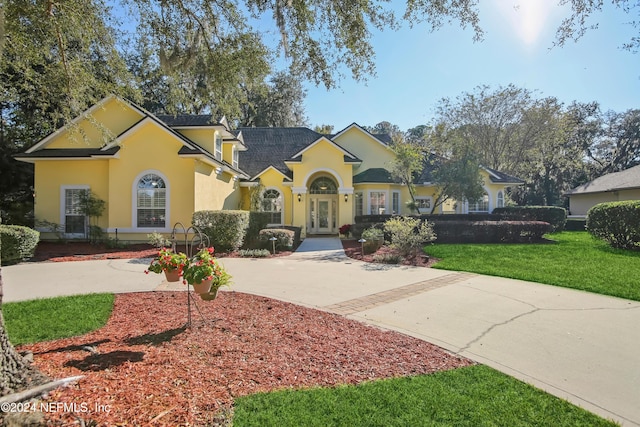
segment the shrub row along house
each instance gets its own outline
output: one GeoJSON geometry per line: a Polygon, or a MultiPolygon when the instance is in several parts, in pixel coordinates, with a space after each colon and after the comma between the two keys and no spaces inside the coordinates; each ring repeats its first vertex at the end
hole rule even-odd
{"type": "MultiPolygon", "coordinates": [[[[272,225],[288,225],[302,227],[302,234],[336,234],[341,225],[353,223],[355,216],[371,214],[411,214],[406,204],[410,199],[408,189],[394,180],[388,170],[394,155],[388,135],[373,135],[354,123],[334,135],[323,135],[306,128],[249,128],[231,129],[226,121],[213,122],[212,117],[203,115],[173,116],[154,115],[123,99],[109,96],[67,125],[37,143],[15,158],[35,164],[35,220],[58,224],[66,238],[83,236],[87,220],[78,207],[80,194],[87,190],[107,204],[97,223],[109,236],[131,241],[146,241],[149,232],[171,232],[176,222],[189,226],[194,211],[249,209],[252,192],[258,189],[260,210],[270,212],[272,225]]],[[[446,203],[434,213],[490,212],[504,204],[505,189],[523,182],[498,171],[481,169],[486,195],[476,202],[446,203]]],[[[424,212],[430,211],[436,188],[426,179],[430,174],[426,170],[417,181],[417,202],[424,212]]],[[[56,237],[45,229],[41,229],[43,239],[56,237]]]]}

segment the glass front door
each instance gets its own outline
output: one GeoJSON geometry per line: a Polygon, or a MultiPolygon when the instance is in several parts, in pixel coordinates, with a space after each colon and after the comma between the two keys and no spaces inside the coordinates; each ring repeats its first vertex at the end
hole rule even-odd
{"type": "Polygon", "coordinates": [[[311,233],[332,233],[334,228],[334,219],[335,213],[333,208],[334,204],[331,198],[323,198],[314,198],[310,200],[310,217],[311,233]]]}

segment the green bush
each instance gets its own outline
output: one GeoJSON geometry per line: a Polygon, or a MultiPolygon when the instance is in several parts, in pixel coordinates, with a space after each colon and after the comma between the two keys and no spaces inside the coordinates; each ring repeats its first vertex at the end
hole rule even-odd
{"type": "Polygon", "coordinates": [[[233,210],[226,210],[222,211],[199,211],[194,213],[192,220],[193,225],[200,229],[210,239],[210,243],[218,252],[225,252],[238,250],[243,244],[244,238],[249,225],[249,211],[233,210]]]}
{"type": "Polygon", "coordinates": [[[249,214],[249,225],[245,236],[244,243],[244,247],[249,248],[256,247],[259,243],[260,236],[259,235],[260,230],[266,228],[269,222],[271,217],[271,213],[267,212],[263,212],[251,211],[249,214]]]}
{"type": "Polygon", "coordinates": [[[400,254],[394,253],[386,253],[382,254],[375,254],[372,258],[373,262],[387,264],[397,264],[401,263],[404,259],[400,254]]]}
{"type": "Polygon", "coordinates": [[[433,230],[433,224],[410,217],[395,217],[384,223],[384,231],[390,235],[390,247],[404,257],[411,256],[417,256],[419,252],[422,252],[422,247],[426,244],[436,240],[436,236],[433,230]]]}
{"type": "Polygon", "coordinates": [[[283,249],[290,250],[293,248],[295,239],[295,232],[291,230],[275,228],[268,228],[266,229],[260,230],[259,234],[261,243],[263,241],[263,246],[267,246],[270,250],[272,247],[272,243],[270,239],[276,237],[276,249],[283,249]]]}
{"type": "Polygon", "coordinates": [[[270,250],[265,249],[242,249],[238,251],[238,253],[240,257],[260,258],[269,257],[271,254],[270,250]]]}
{"type": "Polygon", "coordinates": [[[438,243],[522,243],[533,242],[542,240],[544,234],[550,233],[552,228],[549,223],[540,221],[443,221],[441,222],[434,222],[434,230],[438,239],[438,243]]]}
{"type": "Polygon", "coordinates": [[[525,221],[542,221],[551,224],[552,228],[552,232],[556,232],[563,231],[567,220],[567,214],[565,208],[550,206],[514,206],[508,207],[497,208],[493,210],[493,215],[498,215],[506,220],[525,221]]]}
{"type": "Polygon", "coordinates": [[[607,241],[612,247],[626,249],[640,249],[640,200],[635,200],[631,201],[626,201],[603,203],[597,205],[588,210],[586,227],[590,234],[600,239],[607,241]]]}
{"type": "Polygon", "coordinates": [[[19,262],[25,259],[32,257],[34,253],[39,240],[39,232],[28,227],[12,225],[0,225],[0,240],[2,241],[1,254],[2,265],[19,262]]]}
{"type": "Polygon", "coordinates": [[[364,253],[367,254],[372,253],[376,251],[383,245],[384,241],[384,234],[383,230],[375,226],[374,227],[370,227],[363,231],[360,237],[365,240],[363,247],[364,247],[364,253]]]}

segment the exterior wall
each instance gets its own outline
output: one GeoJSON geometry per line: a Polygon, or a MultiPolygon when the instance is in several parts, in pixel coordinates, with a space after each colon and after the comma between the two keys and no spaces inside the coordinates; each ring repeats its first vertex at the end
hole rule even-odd
{"type": "Polygon", "coordinates": [[[86,119],[80,120],[77,127],[83,132],[81,133],[77,130],[65,130],[51,140],[46,148],[99,148],[105,145],[105,136],[104,129],[110,132],[112,137],[119,135],[141,119],[142,115],[136,110],[132,108],[127,104],[118,100],[114,97],[105,102],[102,106],[98,106],[91,111],[92,120],[100,124],[105,128],[100,129],[86,119]]]}
{"type": "Polygon", "coordinates": [[[344,153],[328,141],[321,141],[302,153],[302,161],[298,163],[290,163],[294,179],[292,189],[293,197],[296,201],[294,207],[292,225],[301,226],[305,231],[308,227],[309,201],[308,186],[318,177],[323,175],[332,177],[337,183],[338,189],[338,199],[337,226],[353,222],[353,197],[351,196],[353,189],[352,179],[353,175],[352,165],[344,163],[344,153]],[[297,203],[297,194],[302,194],[301,201],[297,203]],[[344,194],[348,194],[348,201],[344,202],[344,194]]]}
{"type": "Polygon", "coordinates": [[[371,137],[371,136],[359,129],[354,127],[348,130],[337,138],[333,140],[339,145],[363,161],[359,166],[355,166],[355,174],[371,168],[389,168],[389,162],[393,160],[394,155],[390,149],[371,137]]]}
{"type": "MultiPolygon", "coordinates": [[[[34,212],[36,222],[42,220],[62,225],[64,221],[61,200],[61,194],[63,186],[82,187],[88,187],[98,198],[107,201],[107,206],[102,216],[98,220],[98,226],[106,228],[109,220],[109,209],[108,196],[109,192],[108,173],[108,160],[97,160],[55,161],[38,161],[35,166],[34,189],[35,187],[34,212]]],[[[55,234],[45,232],[43,228],[42,239],[56,238],[55,234]]]]}
{"type": "Polygon", "coordinates": [[[119,233],[141,233],[145,235],[154,231],[161,232],[170,232],[177,221],[189,226],[195,205],[194,186],[195,159],[181,159],[176,155],[182,144],[153,122],[147,122],[123,142],[119,158],[109,160],[109,232],[115,232],[116,227],[119,233]],[[167,202],[168,208],[164,229],[136,228],[134,223],[135,207],[135,187],[139,178],[146,173],[156,173],[163,177],[167,186],[167,202]]]}
{"type": "Polygon", "coordinates": [[[195,129],[178,129],[178,132],[199,145],[213,155],[215,152],[215,148],[214,144],[215,140],[215,136],[216,130],[209,128],[199,128],[195,129]]]}
{"type": "Polygon", "coordinates": [[[196,162],[195,168],[194,187],[194,211],[207,210],[235,210],[241,207],[240,189],[232,175],[225,173],[217,174],[214,166],[201,162],[196,162]]]}
{"type": "Polygon", "coordinates": [[[640,200],[640,189],[634,189],[630,190],[624,190],[613,192],[605,192],[569,195],[569,207],[570,215],[586,216],[589,209],[599,203],[619,201],[630,200],[640,200]]]}

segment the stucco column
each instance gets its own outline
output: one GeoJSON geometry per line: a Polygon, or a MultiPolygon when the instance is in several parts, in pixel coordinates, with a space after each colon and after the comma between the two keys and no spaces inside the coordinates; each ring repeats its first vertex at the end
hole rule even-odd
{"type": "Polygon", "coordinates": [[[307,222],[308,196],[306,187],[292,187],[292,226],[302,227],[302,237],[306,236],[307,232],[307,222]]]}
{"type": "Polygon", "coordinates": [[[353,206],[354,200],[354,191],[353,187],[341,187],[338,191],[339,195],[338,196],[338,219],[338,227],[339,227],[345,224],[354,224],[354,210],[353,206]]]}

